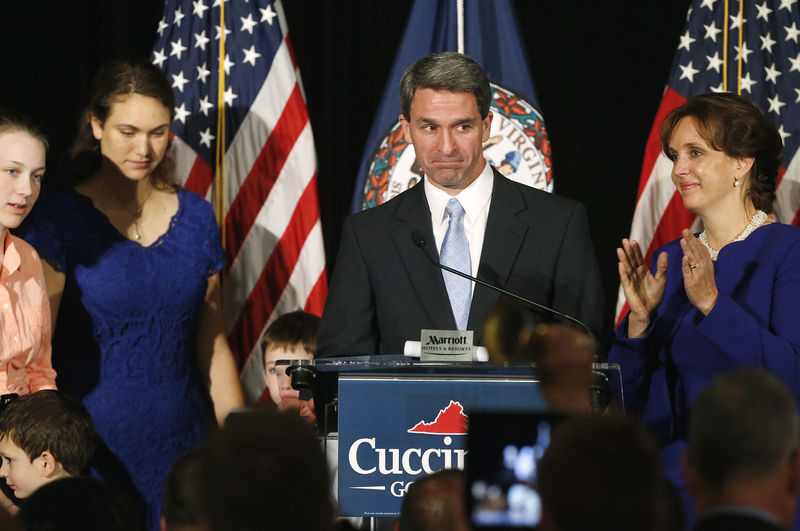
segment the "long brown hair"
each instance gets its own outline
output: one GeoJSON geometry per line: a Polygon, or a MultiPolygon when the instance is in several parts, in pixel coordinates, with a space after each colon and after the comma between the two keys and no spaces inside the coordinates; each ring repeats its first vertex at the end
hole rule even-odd
{"type": "MultiPolygon", "coordinates": [[[[69,185],[73,185],[92,174],[99,167],[100,159],[99,141],[94,137],[91,127],[91,117],[95,117],[103,124],[110,114],[113,104],[126,95],[135,94],[154,98],[160,102],[169,110],[170,121],[174,118],[175,98],[170,83],[162,71],[146,60],[135,59],[112,61],[102,66],[95,75],[89,89],[88,103],[81,114],[76,138],[71,148],[72,170],[69,185]]],[[[173,166],[169,152],[162,162],[150,175],[153,184],[162,187],[169,186],[171,179],[173,166]]]]}
{"type": "Polygon", "coordinates": [[[754,162],[750,174],[748,193],[755,208],[769,212],[775,199],[776,182],[780,165],[782,161],[782,141],[779,133],[771,121],[747,98],[730,93],[708,93],[689,98],[685,103],[671,112],[663,121],[660,128],[660,138],[662,150],[665,154],[669,154],[669,141],[678,124],[683,118],[690,117],[698,133],[713,149],[724,152],[728,156],[734,158],[753,158],[754,162]]]}

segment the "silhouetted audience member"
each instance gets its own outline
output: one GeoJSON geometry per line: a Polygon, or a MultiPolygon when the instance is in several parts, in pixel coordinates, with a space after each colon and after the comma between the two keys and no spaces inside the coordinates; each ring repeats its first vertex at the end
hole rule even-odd
{"type": "Polygon", "coordinates": [[[543,514],[540,529],[564,531],[636,531],[662,529],[665,507],[657,445],[643,428],[633,420],[620,416],[582,415],[565,420],[555,428],[550,445],[539,464],[539,488],[542,501],[543,514]]]}
{"type": "Polygon", "coordinates": [[[24,531],[139,531],[135,509],[131,501],[118,491],[93,479],[87,478],[64,478],[52,482],[39,488],[25,501],[17,517],[24,531]]]}
{"type": "Polygon", "coordinates": [[[399,520],[395,527],[396,531],[469,531],[469,524],[465,501],[465,479],[462,471],[455,469],[445,469],[416,480],[411,486],[403,498],[399,520]]]}
{"type": "Polygon", "coordinates": [[[229,416],[222,430],[209,445],[201,466],[201,498],[211,531],[260,531],[264,529],[303,531],[331,531],[334,520],[334,506],[331,495],[328,467],[319,443],[310,425],[297,417],[266,410],[237,411],[229,416]]]}
{"type": "Polygon", "coordinates": [[[197,531],[202,529],[201,525],[204,521],[202,504],[200,498],[200,469],[202,460],[205,454],[205,449],[201,447],[189,451],[181,456],[173,465],[165,479],[161,519],[160,520],[161,531],[197,531]]]}
{"type": "Polygon", "coordinates": [[[657,528],[661,531],[685,531],[685,515],[683,503],[679,493],[675,485],[664,476],[660,483],[659,496],[660,502],[659,513],[662,517],[661,525],[657,528]]]}
{"type": "Polygon", "coordinates": [[[483,329],[483,342],[487,349],[490,362],[499,364],[508,362],[513,363],[527,363],[532,362],[531,353],[524,348],[528,341],[535,327],[534,319],[530,316],[530,312],[520,307],[520,305],[506,300],[500,300],[490,311],[483,329]]]}
{"type": "Polygon", "coordinates": [[[530,338],[527,347],[536,365],[536,373],[540,381],[540,391],[551,408],[559,411],[580,412],[592,412],[592,398],[591,391],[594,380],[592,365],[595,348],[594,341],[583,332],[564,324],[542,324],[537,326],[530,338]]]}
{"type": "Polygon", "coordinates": [[[699,517],[694,527],[695,531],[731,530],[772,530],[787,529],[794,520],[800,483],[800,467],[798,452],[800,428],[796,404],[792,395],[778,379],[763,369],[747,368],[719,375],[695,400],[689,419],[688,444],[682,463],[687,487],[695,502],[699,517]]]}
{"type": "Polygon", "coordinates": [[[594,381],[592,366],[595,349],[594,341],[583,332],[571,326],[559,323],[535,325],[529,311],[513,303],[502,301],[492,308],[484,328],[484,339],[489,355],[489,361],[495,363],[535,363],[537,376],[540,382],[539,391],[550,407],[557,410],[575,412],[587,412],[593,409],[591,389],[594,381]]]}

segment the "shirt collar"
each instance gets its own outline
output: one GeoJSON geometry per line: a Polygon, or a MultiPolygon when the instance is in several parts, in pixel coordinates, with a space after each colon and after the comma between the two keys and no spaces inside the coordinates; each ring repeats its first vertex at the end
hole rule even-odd
{"type": "Polygon", "coordinates": [[[13,237],[7,229],[6,231],[5,238],[3,243],[4,247],[4,253],[2,263],[2,268],[9,274],[18,270],[21,264],[21,258],[15,246],[13,237]]]}
{"type": "Polygon", "coordinates": [[[452,196],[429,182],[428,178],[424,178],[424,189],[431,214],[433,220],[442,223],[447,221],[447,216],[445,208],[449,200],[454,197],[458,199],[465,211],[465,222],[472,224],[477,220],[481,212],[489,204],[493,188],[494,176],[490,164],[486,163],[483,169],[476,179],[456,195],[452,196]]]}

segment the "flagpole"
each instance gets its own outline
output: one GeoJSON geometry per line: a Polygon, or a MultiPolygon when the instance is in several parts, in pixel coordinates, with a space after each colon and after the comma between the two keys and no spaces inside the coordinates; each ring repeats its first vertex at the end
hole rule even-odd
{"type": "Polygon", "coordinates": [[[725,0],[724,5],[723,32],[723,91],[727,91],[728,79],[728,68],[727,70],[728,63],[727,59],[728,55],[728,27],[727,23],[729,11],[729,0],[725,0]]]}
{"type": "Polygon", "coordinates": [[[741,89],[742,69],[744,52],[743,45],[743,37],[744,33],[743,22],[744,24],[743,15],[743,0],[740,0],[739,5],[739,13],[738,17],[739,21],[739,36],[738,40],[739,46],[737,79],[737,94],[741,96],[741,89]]]}
{"type": "Polygon", "coordinates": [[[457,18],[457,51],[462,54],[466,53],[465,52],[464,39],[464,23],[463,0],[457,0],[456,4],[457,18]]]}
{"type": "Polygon", "coordinates": [[[218,73],[217,118],[217,140],[215,158],[215,211],[219,228],[220,226],[223,250],[226,248],[225,213],[225,143],[225,104],[224,100],[225,86],[225,72],[224,68],[225,52],[225,21],[224,12],[225,1],[221,0],[220,5],[220,25],[218,73]]]}

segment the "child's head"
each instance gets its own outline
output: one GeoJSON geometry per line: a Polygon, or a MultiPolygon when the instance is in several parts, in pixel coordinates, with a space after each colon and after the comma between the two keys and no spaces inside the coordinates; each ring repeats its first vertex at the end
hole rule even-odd
{"type": "Polygon", "coordinates": [[[0,206],[0,235],[4,234],[6,230],[16,228],[30,211],[39,195],[45,168],[45,154],[47,147],[47,141],[39,129],[25,116],[10,110],[0,109],[0,206]]]}
{"type": "Polygon", "coordinates": [[[275,361],[284,359],[293,360],[304,359],[308,360],[313,359],[317,344],[316,335],[320,320],[318,316],[301,311],[296,311],[279,316],[267,329],[261,341],[262,347],[265,379],[272,401],[277,404],[287,398],[298,398],[298,392],[291,387],[290,379],[285,373],[285,366],[279,366],[276,371],[275,361]]]}
{"type": "Polygon", "coordinates": [[[74,398],[55,390],[44,390],[24,395],[11,402],[0,416],[0,456],[2,460],[0,475],[14,491],[18,498],[27,497],[41,485],[62,477],[77,476],[84,469],[95,449],[96,432],[92,418],[82,404],[74,398]]]}

